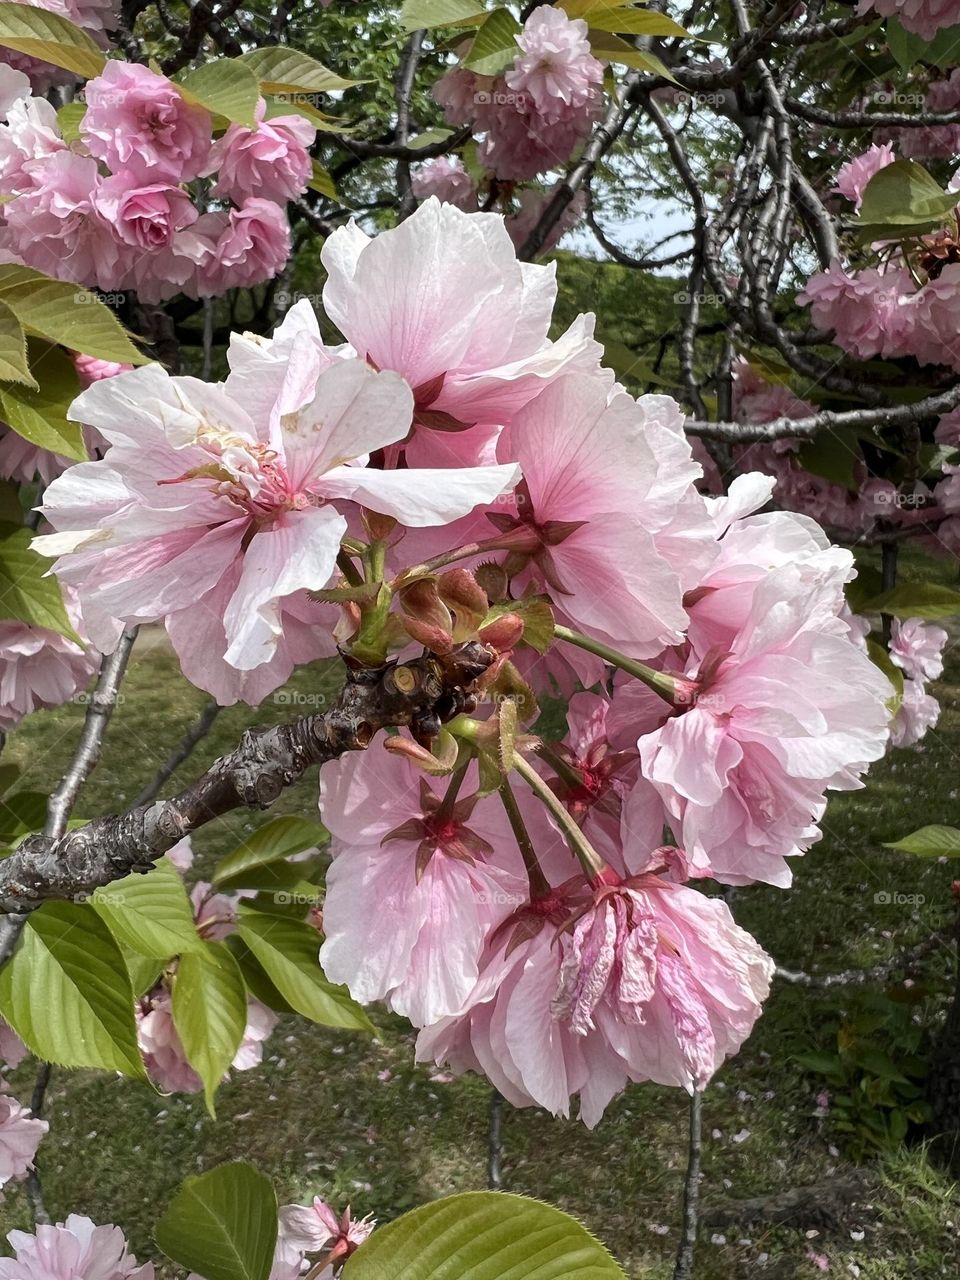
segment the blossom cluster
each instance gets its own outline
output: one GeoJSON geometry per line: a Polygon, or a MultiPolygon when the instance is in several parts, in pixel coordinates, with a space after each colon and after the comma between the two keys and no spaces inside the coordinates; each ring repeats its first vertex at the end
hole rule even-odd
{"type": "Polygon", "coordinates": [[[960,24],[960,8],[955,0],[859,0],[857,12],[863,14],[873,12],[885,17],[898,19],[904,29],[931,41],[939,30],[960,24]]]}
{"type": "Polygon", "coordinates": [[[266,117],[266,102],[260,99],[253,129],[236,123],[215,139],[212,115],[164,76],[145,66],[110,59],[101,74],[86,83],[78,143],[65,140],[55,108],[44,98],[31,96],[28,77],[4,67],[0,83],[4,123],[0,124],[0,193],[4,198],[0,231],[0,249],[9,261],[21,262],[54,277],[114,292],[132,290],[145,302],[158,302],[181,292],[197,299],[271,279],[284,265],[290,253],[290,229],[284,205],[305,190],[313,169],[308,150],[315,137],[315,127],[298,114],[266,117]],[[201,179],[214,179],[205,194],[197,183],[201,179]]]}
{"type": "MultiPolygon", "coordinates": [[[[187,677],[224,702],[262,700],[297,664],[342,650],[362,664],[475,644],[490,665],[448,716],[452,757],[438,745],[439,717],[322,766],[321,811],[334,840],[323,915],[324,971],[362,1001],[382,1000],[420,1027],[419,1056],[486,1073],[510,1100],[568,1115],[574,1098],[591,1126],[627,1081],[654,1080],[689,1088],[705,1082],[748,1036],[768,988],[773,964],[720,900],[693,887],[697,879],[788,885],[791,862],[816,840],[828,790],[853,788],[888,745],[890,683],[868,655],[843,599],[854,561],[805,516],[764,510],[775,481],[752,472],[736,478],[725,497],[704,498],[678,405],[667,396],[631,397],[602,366],[588,316],[551,341],[555,268],[519,263],[502,218],[428,200],[404,223],[371,239],[352,223],[326,240],[324,310],[346,341],[329,347],[307,302],[294,305],[271,339],[233,335],[225,381],[214,385],[149,366],[95,382],[77,399],[72,416],[102,433],[105,457],[69,469],[46,488],[38,550],[51,557],[97,646],[109,651],[125,623],[163,620],[187,677]],[[566,735],[542,750],[523,732],[509,764],[492,747],[507,710],[558,689],[570,699],[566,735]],[[490,784],[490,762],[518,776],[490,784]]],[[[159,1078],[177,1055],[162,989],[142,1010],[141,1031],[159,1078]]]]}
{"type": "Polygon", "coordinates": [[[438,82],[433,91],[451,124],[471,124],[482,138],[477,161],[501,180],[524,181],[563,165],[589,131],[599,109],[603,66],[591,51],[584,19],[571,19],[553,4],[541,4],[532,11],[516,41],[520,48],[512,66],[499,77],[481,76],[462,66],[451,69],[438,82]]]}

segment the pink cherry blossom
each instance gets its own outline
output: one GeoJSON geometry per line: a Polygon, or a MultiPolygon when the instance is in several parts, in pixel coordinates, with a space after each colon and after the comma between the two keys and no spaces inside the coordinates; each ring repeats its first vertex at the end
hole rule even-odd
{"type": "MultiPolygon", "coordinates": [[[[203,1083],[188,1061],[173,1020],[171,995],[162,984],[138,1002],[136,1008],[138,1042],[148,1074],[156,1086],[165,1093],[197,1093],[203,1091],[203,1083]]],[[[264,1042],[268,1039],[277,1020],[272,1011],[255,999],[248,998],[247,1023],[241,1043],[231,1065],[233,1070],[244,1071],[258,1066],[262,1060],[264,1042]]]]}
{"type": "Polygon", "coordinates": [[[208,175],[217,174],[217,180],[212,189],[212,195],[228,198],[241,205],[250,197],[258,197],[281,204],[303,193],[311,176],[312,162],[308,151],[316,136],[316,128],[301,115],[276,116],[265,120],[266,102],[261,97],[256,108],[256,126],[252,129],[236,123],[230,125],[223,137],[214,143],[204,172],[208,175]]]}
{"type": "MultiPolygon", "coordinates": [[[[54,631],[10,620],[1,620],[0,625],[0,729],[8,731],[16,726],[24,716],[37,710],[54,708],[68,701],[88,685],[98,666],[98,657],[94,652],[54,631]]],[[[66,594],[66,605],[72,625],[83,634],[79,613],[71,593],[66,594]]]]}
{"type": "MultiPolygon", "coordinates": [[[[333,358],[310,331],[295,330],[300,316],[290,313],[278,348],[262,347],[257,386],[250,388],[249,368],[240,370],[219,387],[169,375],[152,365],[96,383],[75,402],[73,414],[100,430],[110,445],[106,459],[73,467],[45,490],[43,512],[58,533],[37,538],[36,548],[58,558],[57,574],[78,586],[84,618],[98,647],[107,652],[116,641],[118,621],[166,618],[186,671],[225,694],[223,662],[243,673],[278,660],[259,696],[286,680],[303,647],[297,635],[302,623],[325,616],[308,609],[304,593],[329,582],[347,523],[341,508],[355,501],[413,526],[445,523],[494,498],[517,479],[515,465],[445,471],[444,486],[437,486],[430,471],[380,472],[364,466],[368,454],[404,436],[413,410],[410,391],[393,372],[377,373],[362,361],[333,358]],[[281,644],[290,611],[289,644],[281,644]],[[184,628],[169,625],[183,612],[184,628]]],[[[233,688],[231,700],[250,691],[233,688]]],[[[310,656],[317,656],[315,635],[310,656]]]]}
{"type": "Polygon", "coordinates": [[[476,121],[476,128],[485,134],[477,153],[479,162],[504,181],[528,181],[551,170],[563,169],[569,158],[588,135],[599,110],[599,94],[550,122],[541,119],[532,108],[532,102],[526,94],[515,94],[503,87],[497,90],[495,81],[491,107],[485,107],[476,121]]]}
{"type": "Polygon", "coordinates": [[[512,501],[501,503],[488,518],[526,562],[529,577],[578,628],[636,658],[648,657],[681,640],[687,619],[681,598],[715,553],[714,533],[704,503],[693,484],[699,473],[682,431],[682,416],[675,402],[664,396],[633,397],[612,390],[602,378],[573,373],[554,382],[516,416],[497,444],[499,458],[519,461],[525,480],[512,501]]]}
{"type": "Polygon", "coordinates": [[[5,121],[0,127],[0,185],[6,195],[29,189],[35,184],[32,163],[67,148],[62,138],[55,108],[43,98],[26,97],[16,99],[5,112],[5,121]]]}
{"type": "Polygon", "coordinates": [[[908,678],[916,680],[937,679],[943,672],[943,651],[949,637],[944,629],[915,618],[906,620],[892,619],[889,649],[890,657],[894,664],[901,668],[908,678]]]}
{"type": "Polygon", "coordinates": [[[867,151],[846,162],[839,170],[834,190],[854,203],[856,210],[859,211],[865,190],[872,177],[883,168],[894,162],[896,158],[891,146],[887,144],[879,145],[873,144],[867,151]]]}
{"type": "Polygon", "coordinates": [[[146,183],[190,181],[203,171],[212,145],[212,121],[205,109],[187,103],[174,85],[165,77],[143,65],[119,60],[107,61],[102,73],[85,84],[86,110],[80,131],[91,155],[105,162],[112,172],[126,171],[146,183]]]}
{"type": "Polygon", "coordinates": [[[71,1213],[64,1222],[53,1225],[38,1224],[34,1234],[16,1230],[8,1233],[7,1238],[16,1256],[0,1258],[0,1280],[154,1280],[154,1267],[152,1263],[139,1264],[134,1256],[128,1252],[126,1239],[120,1229],[112,1225],[97,1225],[87,1217],[71,1213]]]}
{"type": "Polygon", "coordinates": [[[873,11],[884,17],[896,17],[906,30],[914,33],[929,41],[933,39],[939,29],[960,23],[960,7],[955,0],[859,0],[857,12],[861,14],[873,11]]]}
{"type": "Polygon", "coordinates": [[[603,65],[592,55],[587,22],[581,19],[571,19],[560,9],[550,4],[543,4],[534,9],[517,38],[521,51],[512,68],[506,71],[504,79],[508,87],[515,92],[529,95],[539,116],[549,125],[591,101],[595,88],[603,79],[603,65]]]}
{"type": "Polygon", "coordinates": [[[128,364],[109,361],[76,352],[72,358],[82,387],[86,388],[96,382],[130,370],[133,366],[128,364]]]}
{"type": "Polygon", "coordinates": [[[8,113],[13,105],[30,96],[31,88],[29,77],[21,71],[15,69],[5,63],[0,63],[0,120],[6,120],[8,113]]]}
{"type": "Polygon", "coordinates": [[[378,743],[362,754],[348,754],[320,768],[321,812],[333,838],[333,862],[327,874],[320,961],[329,980],[347,985],[355,999],[363,1003],[381,1000],[419,1026],[459,1011],[477,979],[478,961],[485,937],[527,897],[522,861],[504,810],[497,796],[475,799],[476,770],[469,771],[457,803],[447,811],[442,804],[446,783],[429,780],[405,759],[378,743]],[[380,924],[372,936],[369,923],[375,916],[380,924]]]}
{"type": "Polygon", "coordinates": [[[902,698],[892,725],[890,739],[892,746],[899,747],[914,746],[938,723],[941,708],[938,701],[926,691],[924,681],[920,679],[906,678],[903,683],[902,698]]]}
{"type": "Polygon", "coordinates": [[[572,1097],[579,1093],[581,1119],[591,1128],[599,1121],[607,1104],[629,1081],[649,1080],[686,1087],[705,1082],[748,1035],[766,997],[773,965],[754,940],[734,924],[725,903],[651,874],[599,891],[593,898],[570,886],[517,912],[515,933],[505,926],[487,945],[478,982],[465,1012],[424,1030],[417,1041],[418,1058],[448,1065],[456,1072],[481,1070],[515,1106],[539,1105],[556,1115],[568,1116],[572,1097]]]}
{"type": "Polygon", "coordinates": [[[19,1037],[7,1023],[0,1018],[0,1064],[9,1069],[15,1069],[29,1054],[29,1050],[19,1037]]]}
{"type": "Polygon", "coordinates": [[[121,241],[137,250],[149,253],[168,246],[174,235],[196,221],[198,214],[188,194],[179,187],[161,183],[139,186],[129,174],[121,172],[105,180],[100,184],[96,197],[96,209],[113,229],[121,241]]]}
{"type": "Polygon", "coordinates": [[[23,1178],[32,1167],[39,1143],[50,1128],[48,1122],[33,1116],[32,1112],[5,1091],[0,1089],[0,1188],[13,1178],[23,1178]]]}
{"type": "Polygon", "coordinates": [[[850,275],[835,261],[829,269],[810,278],[798,297],[798,302],[810,306],[813,323],[824,332],[834,331],[836,345],[861,359],[870,359],[878,355],[890,358],[913,354],[926,290],[917,291],[907,269],[881,270],[869,269],[850,275]]]}
{"type": "Polygon", "coordinates": [[[270,279],[282,269],[290,255],[290,227],[284,208],[268,199],[248,198],[241,207],[231,209],[210,254],[200,261],[197,289],[201,297],[222,293],[229,288],[249,287],[270,279]]]}
{"type": "Polygon", "coordinates": [[[46,485],[76,461],[36,446],[5,424],[0,423],[0,478],[27,484],[39,477],[46,485]]]}
{"type": "MultiPolygon", "coordinates": [[[[511,239],[518,251],[524,246],[530,234],[538,224],[553,195],[553,191],[538,192],[533,190],[525,190],[520,195],[520,209],[505,219],[505,225],[511,239]]],[[[586,206],[586,195],[581,191],[567,204],[562,215],[545,238],[538,253],[543,254],[551,252],[568,232],[575,228],[583,218],[586,206]]]]}
{"type": "Polygon", "coordinates": [[[432,196],[444,203],[448,203],[468,213],[476,212],[478,208],[478,195],[475,183],[464,167],[461,159],[457,156],[440,156],[431,159],[418,166],[412,175],[412,190],[417,199],[423,201],[432,196]]]}
{"type": "MultiPolygon", "coordinates": [[[[489,214],[469,215],[431,198],[399,226],[370,240],[353,222],[326,239],[321,257],[329,275],[323,294],[325,311],[357,353],[379,368],[400,372],[414,391],[417,421],[428,426],[434,421],[445,430],[428,434],[449,436],[451,427],[503,422],[567,368],[597,369],[601,350],[592,337],[592,317],[581,317],[554,343],[547,338],[556,294],[555,268],[520,264],[500,216],[489,214]]],[[[435,445],[439,457],[448,456],[442,441],[435,445]]]]}
{"type": "Polygon", "coordinates": [[[5,223],[0,230],[0,247],[13,252],[26,264],[56,278],[87,285],[96,284],[108,289],[114,286],[124,266],[124,247],[97,209],[96,200],[100,180],[96,160],[60,149],[28,165],[32,185],[4,206],[5,223]]]}
{"type": "Polygon", "coordinates": [[[301,1254],[321,1254],[323,1263],[338,1267],[362,1245],[376,1227],[376,1220],[369,1216],[359,1220],[353,1220],[349,1206],[339,1218],[330,1205],[319,1197],[315,1197],[311,1205],[303,1206],[293,1204],[282,1206],[279,1212],[278,1248],[282,1246],[285,1251],[294,1250],[301,1254]]]}
{"type": "MultiPolygon", "coordinates": [[[[850,552],[831,546],[813,523],[800,516],[777,512],[736,519],[722,538],[719,557],[688,606],[690,617],[686,658],[672,657],[680,674],[700,682],[700,690],[687,709],[663,707],[659,725],[647,691],[637,695],[637,730],[643,777],[658,790],[677,840],[695,864],[710,866],[718,879],[732,884],[760,880],[786,886],[791,875],[784,859],[802,852],[819,834],[815,824],[824,810],[826,789],[854,789],[868,763],[882,756],[887,737],[889,683],[854,640],[844,617],[843,585],[853,570],[850,552]],[[801,673],[816,667],[817,682],[804,681],[801,673]]],[[[735,499],[762,501],[765,490],[744,476],[730,490],[735,499]]],[[[627,689],[618,690],[618,728],[630,704],[627,689]]]]}

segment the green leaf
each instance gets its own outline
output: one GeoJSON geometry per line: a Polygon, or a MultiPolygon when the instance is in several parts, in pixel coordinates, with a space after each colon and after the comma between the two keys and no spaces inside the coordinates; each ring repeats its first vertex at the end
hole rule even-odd
{"type": "Polygon", "coordinates": [[[211,942],[203,945],[202,949],[184,954],[179,962],[173,984],[172,1009],[174,1023],[189,1062],[203,1082],[206,1102],[211,1115],[215,1115],[214,1094],[233,1060],[242,1040],[247,1018],[246,988],[240,969],[228,948],[223,943],[211,942]]]}
{"type": "Polygon", "coordinates": [[[14,312],[0,301],[0,382],[10,382],[24,384],[34,389],[38,387],[37,381],[29,370],[27,358],[27,342],[26,335],[20,322],[14,312]]]}
{"type": "Polygon", "coordinates": [[[68,411],[81,390],[74,363],[60,347],[33,338],[29,344],[30,362],[39,384],[35,391],[16,384],[0,385],[0,415],[12,429],[35,445],[74,461],[84,461],[88,458],[81,425],[68,420],[68,411]]]}
{"type": "Polygon", "coordinates": [[[256,126],[255,109],[260,94],[257,79],[251,68],[238,59],[221,58],[186,73],[174,84],[185,99],[193,105],[200,105],[213,114],[252,129],[256,126]]]}
{"type": "Polygon", "coordinates": [[[59,583],[54,576],[44,577],[50,566],[49,560],[30,549],[33,530],[4,526],[0,528],[0,618],[11,618],[32,626],[47,628],[79,643],[67,616],[59,583]]]}
{"type": "Polygon", "coordinates": [[[277,1199],[272,1184],[264,1175],[245,1162],[233,1162],[186,1180],[159,1221],[155,1236],[158,1245],[171,1259],[208,1280],[266,1280],[271,1268],[277,1233],[277,1199]]]}
{"type": "MultiPolygon", "coordinates": [[[[150,359],[137,350],[126,331],[109,309],[95,293],[78,285],[54,280],[27,267],[5,264],[0,266],[0,298],[15,314],[27,331],[76,351],[109,361],[139,365],[149,363],[150,359]]],[[[0,9],[13,7],[5,4],[0,9]]]]}
{"type": "Polygon", "coordinates": [[[0,46],[17,51],[88,78],[100,75],[106,60],[105,56],[88,34],[60,15],[27,5],[4,2],[0,7],[0,46]]]}
{"type": "Polygon", "coordinates": [[[339,200],[339,195],[334,180],[328,171],[314,157],[312,165],[312,175],[308,183],[308,187],[333,200],[339,200]]]}
{"type": "Polygon", "coordinates": [[[47,816],[48,797],[42,792],[23,790],[0,800],[0,843],[11,845],[28,834],[40,831],[43,827],[47,816]]]}
{"type": "Polygon", "coordinates": [[[145,994],[154,987],[164,971],[164,961],[142,955],[120,944],[120,947],[131,983],[134,997],[139,997],[145,994]]]}
{"type": "Polygon", "coordinates": [[[237,60],[248,68],[259,82],[261,91],[266,94],[289,93],[328,93],[349,88],[370,81],[345,79],[309,55],[286,46],[265,46],[247,52],[237,60]]]}
{"type": "Polygon", "coordinates": [[[934,824],[925,826],[897,841],[885,843],[884,847],[924,857],[936,858],[943,857],[953,858],[960,857],[960,830],[947,826],[934,824]]]}
{"type": "Polygon", "coordinates": [[[90,900],[119,943],[145,956],[166,960],[190,950],[200,951],[205,945],[196,932],[192,908],[181,878],[175,867],[164,856],[150,873],[130,875],[96,891],[90,900]]]}
{"type": "Polygon", "coordinates": [[[463,61],[463,66],[481,75],[492,76],[498,75],[513,63],[518,52],[516,36],[522,29],[515,17],[507,9],[499,9],[492,12],[480,26],[463,61]]]}
{"type": "Polygon", "coordinates": [[[241,909],[237,931],[280,994],[296,1011],[321,1025],[373,1032],[373,1027],[363,1010],[351,998],[345,988],[329,983],[324,976],[318,960],[319,936],[311,926],[264,913],[241,909]]]}
{"type": "Polygon", "coordinates": [[[237,962],[249,994],[277,1013],[292,1014],[296,1012],[278,991],[244,942],[234,933],[227,938],[226,944],[237,962]]]}
{"type": "Polygon", "coordinates": [[[851,224],[860,230],[864,240],[915,235],[941,225],[955,208],[960,198],[956,193],[945,192],[940,185],[924,167],[914,161],[900,159],[878,171],[867,183],[858,217],[851,220],[851,224]]]}
{"type": "Polygon", "coordinates": [[[675,78],[662,61],[653,54],[637,48],[614,33],[591,27],[588,33],[592,51],[597,58],[653,73],[675,83],[675,78]]]}
{"type": "Polygon", "coordinates": [[[502,1192],[474,1192],[448,1197],[419,1208],[377,1230],[349,1259],[343,1271],[343,1280],[591,1280],[625,1280],[625,1274],[601,1243],[572,1217],[542,1202],[502,1192]]]}
{"type": "Polygon", "coordinates": [[[949,618],[960,614],[960,591],[933,583],[911,584],[906,583],[872,598],[861,607],[860,612],[881,612],[900,618],[916,618],[933,621],[949,618]]]}
{"type": "Polygon", "coordinates": [[[488,12],[481,0],[404,0],[401,12],[401,24],[407,32],[441,26],[475,26],[484,21],[488,12]]]}
{"type": "Polygon", "coordinates": [[[295,816],[288,816],[271,820],[249,836],[238,847],[222,858],[213,871],[212,882],[219,888],[235,887],[230,883],[246,872],[269,863],[277,862],[325,842],[327,838],[326,830],[317,822],[295,816]]]}
{"type": "Polygon", "coordinates": [[[57,114],[58,122],[64,141],[69,145],[80,140],[80,125],[86,113],[86,103],[82,101],[68,103],[58,109],[57,114]]]}
{"type": "Polygon", "coordinates": [[[933,66],[944,67],[956,65],[956,50],[960,45],[960,27],[954,26],[939,29],[931,41],[907,31],[897,19],[888,17],[886,25],[886,37],[889,50],[903,71],[909,71],[916,63],[921,61],[933,66]]]}
{"type": "Polygon", "coordinates": [[[689,32],[668,16],[655,10],[628,7],[624,4],[612,4],[607,0],[563,0],[560,6],[571,19],[583,18],[593,30],[635,35],[666,36],[688,36],[689,32]]]}
{"type": "Polygon", "coordinates": [[[854,493],[858,493],[857,468],[863,460],[855,430],[841,430],[819,432],[815,437],[803,443],[798,453],[798,463],[806,470],[854,493]]]}
{"type": "Polygon", "coordinates": [[[867,651],[869,656],[874,663],[883,673],[891,683],[892,693],[886,704],[891,717],[896,715],[902,703],[904,684],[904,678],[903,671],[893,663],[885,645],[872,638],[867,638],[867,651]]]}
{"type": "Polygon", "coordinates": [[[90,905],[72,902],[49,902],[29,915],[12,959],[0,971],[0,1013],[38,1058],[68,1067],[89,1067],[119,1071],[130,1077],[146,1077],[137,1042],[132,989],[122,954],[104,923],[90,905]]]}

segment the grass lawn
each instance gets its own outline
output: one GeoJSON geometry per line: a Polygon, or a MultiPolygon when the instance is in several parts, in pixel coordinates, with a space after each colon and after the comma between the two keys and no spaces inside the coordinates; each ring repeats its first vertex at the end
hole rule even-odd
{"type": "MultiPolygon", "coordinates": [[[[55,1072],[47,1102],[52,1132],[40,1150],[45,1199],[55,1220],[73,1210],[124,1226],[141,1258],[152,1255],[151,1226],[184,1176],[231,1158],[249,1158],[275,1179],[282,1202],[318,1194],[386,1219],[432,1197],[485,1186],[488,1087],[476,1078],[453,1082],[412,1065],[413,1034],[403,1020],[379,1014],[376,1041],[282,1018],[273,1036],[263,1071],[238,1075],[218,1093],[218,1119],[210,1120],[199,1097],[161,1097],[143,1085],[90,1072],[55,1072]]],[[[960,823],[960,648],[953,648],[945,681],[934,689],[944,705],[941,723],[918,751],[896,751],[873,772],[866,790],[835,797],[825,818],[823,839],[797,867],[793,891],[756,888],[737,891],[731,904],[740,920],[786,968],[823,971],[873,965],[950,919],[951,865],[910,859],[880,846],[928,822],[960,823]],[[917,901],[898,905],[876,897],[900,893],[917,901]]],[[[657,1087],[637,1086],[612,1106],[594,1133],[535,1111],[507,1111],[504,1124],[505,1189],[542,1197],[576,1214],[607,1243],[631,1276],[669,1277],[678,1236],[679,1192],[685,1162],[686,1097],[657,1087]]],[[[802,1072],[793,1055],[835,1048],[835,1023],[857,997],[847,989],[818,991],[777,982],[764,1016],[742,1054],[721,1072],[705,1096],[704,1204],[766,1195],[857,1173],[845,1139],[815,1110],[823,1081],[802,1072]]],[[[738,1225],[703,1229],[696,1274],[700,1280],[820,1276],[816,1255],[829,1262],[830,1274],[876,1280],[923,1280],[960,1275],[960,1202],[950,1180],[930,1165],[920,1145],[860,1165],[866,1191],[851,1208],[805,1219],[803,1226],[738,1225]]],[[[82,795],[78,812],[89,817],[128,805],[201,708],[205,697],[186,684],[158,636],[146,633],[138,643],[102,763],[82,795]]],[[[334,687],[335,669],[302,669],[288,687],[257,710],[228,708],[174,782],[184,782],[237,739],[243,726],[285,719],[334,687]]],[[[31,789],[53,786],[69,759],[83,716],[82,704],[34,716],[9,742],[3,759],[19,762],[31,789]]],[[[199,834],[193,842],[202,860],[232,847],[265,819],[234,815],[199,834]]],[[[934,1024],[950,958],[945,948],[931,958],[932,993],[916,1003],[916,1018],[934,1024]]],[[[11,1186],[0,1205],[0,1229],[30,1226],[23,1190],[11,1186]]],[[[314,812],[316,789],[308,781],[282,797],[274,812],[314,812]]],[[[14,1093],[28,1099],[34,1070],[28,1062],[12,1075],[14,1093]]]]}

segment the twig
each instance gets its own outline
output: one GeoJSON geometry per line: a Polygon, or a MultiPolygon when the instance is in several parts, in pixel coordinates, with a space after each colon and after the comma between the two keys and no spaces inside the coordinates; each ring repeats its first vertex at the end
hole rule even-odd
{"type": "Polygon", "coordinates": [[[56,840],[63,835],[81,787],[99,763],[104,734],[115,708],[120,687],[138,630],[135,626],[123,633],[114,652],[103,659],[97,684],[88,704],[83,727],[77,749],[70,766],[48,801],[48,813],[44,833],[45,838],[56,840]]]}
{"type": "Polygon", "coordinates": [[[488,1150],[488,1189],[498,1191],[502,1189],[502,1125],[504,1098],[495,1086],[491,1091],[489,1106],[488,1150]]]}
{"type": "MultiPolygon", "coordinates": [[[[35,1224],[49,1224],[51,1220],[43,1199],[40,1175],[34,1161],[34,1167],[28,1172],[26,1180],[26,1193],[32,1209],[35,1224]]],[[[31,1099],[31,1110],[34,1117],[41,1118],[47,1089],[50,1081],[52,1070],[51,1064],[47,1062],[40,1062],[31,1099]]]]}
{"type": "Polygon", "coordinates": [[[683,1210],[681,1236],[672,1280],[691,1280],[697,1234],[702,1146],[702,1091],[695,1083],[690,1102],[688,1159],[684,1187],[683,1210]]]}
{"type": "Polygon", "coordinates": [[[182,763],[186,761],[199,743],[209,732],[221,709],[220,705],[213,699],[209,699],[200,714],[184,735],[180,742],[157,771],[153,778],[136,797],[133,803],[134,807],[147,803],[156,798],[163,786],[182,763]]]}

